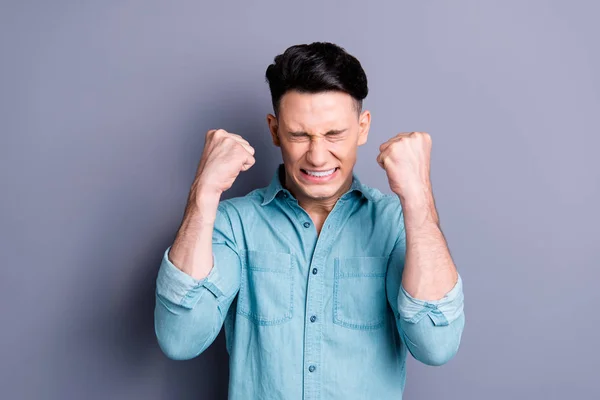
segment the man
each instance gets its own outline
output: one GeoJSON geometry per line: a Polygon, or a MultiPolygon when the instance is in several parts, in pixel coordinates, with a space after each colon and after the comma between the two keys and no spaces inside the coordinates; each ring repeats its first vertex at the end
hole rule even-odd
{"type": "Polygon", "coordinates": [[[353,171],[358,147],[367,141],[371,118],[369,111],[362,111],[362,102],[368,93],[366,76],[358,60],[330,42],[289,47],[266,71],[275,114],[266,116],[273,143],[281,149],[283,161],[269,185],[241,197],[221,201],[221,194],[230,188],[240,172],[248,170],[254,163],[254,149],[243,137],[220,129],[209,131],[181,225],[172,246],[165,250],[157,280],[155,330],[161,348],[171,359],[190,359],[202,353],[214,340],[224,324],[230,363],[229,399],[400,399],[406,382],[405,360],[408,352],[427,365],[443,365],[457,353],[464,325],[462,281],[453,263],[439,225],[429,177],[431,137],[423,132],[400,133],[381,145],[377,162],[386,172],[393,195],[386,195],[361,183],[353,171]]]}

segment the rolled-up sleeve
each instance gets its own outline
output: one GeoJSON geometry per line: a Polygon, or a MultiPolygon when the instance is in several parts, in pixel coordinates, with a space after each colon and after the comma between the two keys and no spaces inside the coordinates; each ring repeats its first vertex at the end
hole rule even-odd
{"type": "Polygon", "coordinates": [[[403,287],[401,281],[405,258],[405,240],[399,238],[389,259],[387,282],[388,301],[395,314],[398,331],[403,342],[415,359],[427,365],[438,366],[446,363],[455,356],[459,347],[465,323],[463,283],[460,273],[453,288],[442,298],[438,300],[428,301],[412,297],[403,287]]]}
{"type": "Polygon", "coordinates": [[[458,319],[463,312],[464,304],[464,298],[462,286],[462,279],[459,273],[458,279],[454,287],[440,300],[428,301],[417,299],[413,297],[400,284],[400,290],[398,298],[398,309],[399,313],[404,320],[409,323],[417,323],[424,317],[429,317],[434,325],[439,326],[448,325],[458,319]]]}
{"type": "Polygon", "coordinates": [[[241,269],[241,265],[230,221],[222,204],[220,204],[213,232],[213,266],[207,277],[198,281],[175,266],[169,258],[170,246],[164,251],[156,282],[155,331],[160,347],[170,359],[188,359],[196,357],[212,344],[220,331],[229,309],[239,289],[241,269]]]}

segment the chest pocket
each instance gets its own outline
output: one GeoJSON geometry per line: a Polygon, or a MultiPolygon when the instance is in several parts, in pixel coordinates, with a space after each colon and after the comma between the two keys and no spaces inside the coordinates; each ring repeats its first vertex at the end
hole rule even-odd
{"type": "Polygon", "coordinates": [[[242,260],[242,272],[240,288],[238,296],[237,313],[246,317],[259,325],[272,325],[284,323],[292,318],[293,292],[292,259],[291,254],[250,250],[241,250],[242,260]]]}
{"type": "Polygon", "coordinates": [[[365,330],[374,330],[382,327],[386,321],[387,303],[385,281],[387,266],[389,257],[384,256],[380,257],[342,257],[334,259],[334,298],[333,323],[350,329],[365,330]]]}

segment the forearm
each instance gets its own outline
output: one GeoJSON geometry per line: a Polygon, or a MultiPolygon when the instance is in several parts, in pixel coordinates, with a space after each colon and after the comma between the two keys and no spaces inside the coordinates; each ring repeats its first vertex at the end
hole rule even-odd
{"type": "Polygon", "coordinates": [[[449,361],[458,351],[465,323],[464,298],[461,279],[452,260],[444,237],[439,226],[439,221],[432,195],[427,192],[420,196],[401,197],[405,238],[405,260],[398,295],[398,327],[404,341],[414,358],[427,365],[441,365],[449,361]]]}
{"type": "Polygon", "coordinates": [[[439,220],[432,194],[429,190],[425,192],[409,196],[400,196],[404,217],[404,227],[406,234],[406,255],[404,269],[402,277],[402,284],[406,291],[412,296],[419,299],[428,301],[440,299],[454,287],[458,279],[458,274],[439,224],[439,220]]]}
{"type": "MultiPolygon", "coordinates": [[[[214,218],[212,212],[201,215],[186,211],[186,215],[176,242],[181,244],[177,253],[172,245],[164,251],[156,282],[155,331],[160,347],[167,356],[174,359],[187,359],[195,357],[206,349],[214,340],[220,331],[231,304],[239,289],[241,273],[241,263],[226,205],[218,202],[214,218]],[[170,258],[171,253],[182,258],[178,261],[170,258]],[[208,234],[208,243],[203,242],[208,234]]],[[[187,203],[195,203],[193,199],[187,203]]]]}
{"type": "Polygon", "coordinates": [[[182,271],[194,278],[199,280],[205,278],[210,272],[213,266],[212,235],[220,197],[219,193],[201,191],[193,188],[191,193],[198,193],[198,195],[190,196],[184,215],[182,222],[170,251],[169,257],[173,264],[182,271]]]}

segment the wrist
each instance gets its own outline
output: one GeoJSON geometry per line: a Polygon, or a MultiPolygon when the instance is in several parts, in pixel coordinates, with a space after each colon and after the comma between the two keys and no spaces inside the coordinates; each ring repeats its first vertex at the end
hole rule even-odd
{"type": "Polygon", "coordinates": [[[430,190],[426,188],[419,188],[415,189],[399,191],[394,191],[399,198],[404,208],[405,207],[422,207],[428,204],[433,202],[433,198],[432,194],[430,190]]]}
{"type": "Polygon", "coordinates": [[[204,225],[209,225],[214,224],[221,195],[218,191],[195,188],[189,198],[185,213],[186,215],[184,219],[189,223],[204,225]]]}
{"type": "Polygon", "coordinates": [[[202,208],[208,206],[218,205],[222,192],[217,188],[213,186],[205,184],[201,184],[195,183],[192,187],[190,198],[190,202],[193,202],[195,206],[202,208]]]}

